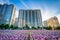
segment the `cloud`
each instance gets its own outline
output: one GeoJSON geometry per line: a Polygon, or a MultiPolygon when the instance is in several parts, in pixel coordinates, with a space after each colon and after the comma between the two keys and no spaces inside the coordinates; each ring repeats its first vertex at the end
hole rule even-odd
{"type": "Polygon", "coordinates": [[[52,9],[53,8],[44,7],[46,8],[40,12],[42,12],[42,19],[43,21],[47,20],[52,17],[57,16],[59,22],[60,24],[60,13],[58,13],[58,10],[60,10],[55,8],[54,10],[54,8],[52,9]]]}
{"type": "Polygon", "coordinates": [[[3,4],[3,2],[4,1],[0,0],[0,4],[3,4]]]}
{"type": "Polygon", "coordinates": [[[9,0],[0,0],[0,4],[8,3],[9,5],[9,0]]]}
{"type": "Polygon", "coordinates": [[[43,12],[42,15],[43,22],[45,20],[47,20],[52,17],[55,16],[57,16],[57,13],[58,9],[54,8],[50,8],[46,6],[44,6],[44,10],[41,12],[43,12]]]}
{"type": "Polygon", "coordinates": [[[20,0],[20,1],[24,6],[25,7],[28,9],[30,8],[28,7],[27,4],[26,5],[24,1],[20,0]]]}
{"type": "MultiPolygon", "coordinates": [[[[8,1],[10,0],[0,0],[0,4],[4,4],[5,3],[10,4],[12,3],[8,1]]],[[[15,18],[16,17],[18,17],[18,10],[16,10],[15,18]]]]}
{"type": "MultiPolygon", "coordinates": [[[[49,8],[48,6],[44,5],[41,6],[36,4],[34,5],[35,4],[31,4],[31,9],[40,9],[41,11],[42,17],[42,21],[48,20],[50,18],[54,16],[58,16],[57,13],[58,9],[56,8],[49,8]]],[[[59,13],[58,12],[58,14],[59,14],[59,13]]],[[[60,19],[59,18],[59,20],[60,20],[60,19]]]]}
{"type": "MultiPolygon", "coordinates": [[[[57,8],[53,7],[55,8],[49,7],[48,6],[44,4],[44,5],[37,4],[32,2],[30,5],[30,2],[28,6],[23,0],[18,0],[23,4],[20,4],[24,6],[24,8],[29,9],[40,9],[41,11],[42,17],[42,21],[47,20],[50,18],[54,16],[57,16],[59,20],[60,23],[60,12],[59,14],[58,12],[58,8],[56,7],[57,8]],[[58,15],[56,14],[58,13],[58,15]]],[[[8,1],[10,0],[0,0],[0,4],[2,4],[6,3],[10,4],[12,3],[8,1]]],[[[15,16],[18,17],[18,13],[19,13],[17,9],[15,16]]],[[[13,2],[12,5],[13,3],[16,7],[16,9],[18,5],[16,6],[13,2]]],[[[60,3],[60,2],[58,3],[59,5],[60,3]]],[[[55,5],[56,5],[56,4],[55,3],[55,5]]],[[[53,5],[52,4],[52,6],[53,6],[53,5]]],[[[57,6],[58,6],[58,5],[57,4],[57,6]]],[[[19,9],[19,8],[18,7],[18,9],[19,9]]],[[[60,11],[60,10],[59,9],[59,11],[60,11]]]]}

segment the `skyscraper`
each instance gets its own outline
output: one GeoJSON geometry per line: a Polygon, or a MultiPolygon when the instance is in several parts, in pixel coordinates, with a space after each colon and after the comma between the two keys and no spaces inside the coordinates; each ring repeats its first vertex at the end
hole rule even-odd
{"type": "Polygon", "coordinates": [[[55,27],[59,26],[59,22],[57,17],[55,16],[53,17],[52,17],[49,19],[45,21],[44,22],[44,26],[49,26],[47,27],[52,26],[50,27],[55,27]]]}
{"type": "Polygon", "coordinates": [[[42,19],[41,12],[38,8],[37,10],[19,10],[18,23],[18,27],[22,27],[26,25],[26,24],[31,27],[33,27],[31,26],[38,27],[36,26],[42,27],[42,19]]]}
{"type": "Polygon", "coordinates": [[[15,12],[16,9],[13,4],[7,5],[9,4],[2,4],[4,5],[0,5],[0,24],[11,24],[9,25],[13,24],[12,25],[14,24],[15,12]]]}
{"type": "Polygon", "coordinates": [[[15,18],[15,21],[14,26],[18,26],[18,18],[15,18]]]}

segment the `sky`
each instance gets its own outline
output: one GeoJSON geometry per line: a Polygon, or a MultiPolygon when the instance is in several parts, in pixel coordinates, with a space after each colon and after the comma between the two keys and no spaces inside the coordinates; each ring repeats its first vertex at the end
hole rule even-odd
{"type": "Polygon", "coordinates": [[[14,4],[14,5],[16,8],[16,16],[17,18],[19,11],[18,13],[19,9],[40,9],[41,11],[42,17],[42,21],[48,20],[48,19],[52,17],[57,16],[57,17],[60,23],[60,0],[0,0],[0,4],[8,3],[9,4],[14,4]]]}

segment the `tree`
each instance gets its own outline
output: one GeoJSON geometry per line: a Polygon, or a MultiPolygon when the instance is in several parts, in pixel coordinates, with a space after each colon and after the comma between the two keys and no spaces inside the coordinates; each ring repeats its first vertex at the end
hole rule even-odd
{"type": "Polygon", "coordinates": [[[52,27],[50,26],[49,25],[48,30],[52,30],[52,27]]]}
{"type": "Polygon", "coordinates": [[[18,29],[18,26],[14,26],[13,29],[18,29]]]}
{"type": "Polygon", "coordinates": [[[37,26],[37,29],[42,29],[42,27],[37,26]]]}
{"type": "Polygon", "coordinates": [[[32,29],[36,29],[33,25],[32,28],[32,29]]]}
{"type": "Polygon", "coordinates": [[[26,26],[26,29],[30,29],[28,25],[26,24],[25,28],[26,26]]]}
{"type": "Polygon", "coordinates": [[[22,28],[25,29],[25,27],[22,28]]]}
{"type": "Polygon", "coordinates": [[[9,29],[9,24],[6,24],[5,27],[5,29],[9,29]]]}
{"type": "Polygon", "coordinates": [[[19,29],[18,28],[17,26],[12,26],[14,25],[9,26],[9,24],[1,24],[0,27],[0,29],[13,29],[11,30],[15,29],[19,29]]]}
{"type": "Polygon", "coordinates": [[[50,30],[52,30],[52,27],[50,26],[46,27],[43,27],[43,29],[50,30]]]}
{"type": "Polygon", "coordinates": [[[60,26],[58,26],[57,25],[56,30],[60,30],[60,26]]]}
{"type": "Polygon", "coordinates": [[[1,24],[0,27],[0,29],[5,29],[5,25],[3,24],[1,24]]]}
{"type": "Polygon", "coordinates": [[[37,29],[41,29],[43,28],[38,26],[37,29]]]}
{"type": "Polygon", "coordinates": [[[11,24],[10,29],[14,29],[14,26],[12,25],[11,24]]]}
{"type": "Polygon", "coordinates": [[[39,29],[41,27],[38,26],[37,28],[39,29]]]}

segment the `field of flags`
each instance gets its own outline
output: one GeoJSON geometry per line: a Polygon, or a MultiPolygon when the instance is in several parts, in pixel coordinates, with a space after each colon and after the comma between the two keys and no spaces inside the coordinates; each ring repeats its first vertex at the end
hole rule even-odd
{"type": "Polygon", "coordinates": [[[60,30],[0,30],[0,40],[60,40],[60,30]]]}

